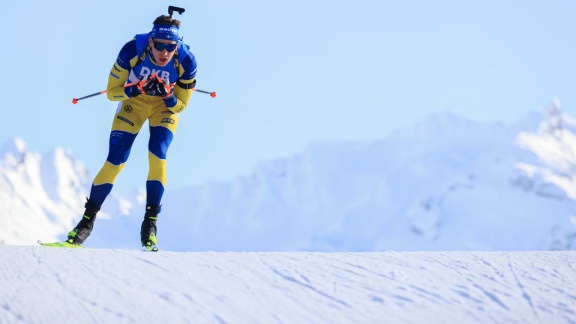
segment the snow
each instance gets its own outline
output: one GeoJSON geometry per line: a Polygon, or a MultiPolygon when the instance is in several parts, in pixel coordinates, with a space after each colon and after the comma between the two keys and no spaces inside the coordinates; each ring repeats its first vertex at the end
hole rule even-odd
{"type": "Polygon", "coordinates": [[[559,111],[559,104],[557,101],[550,109],[549,113],[551,117],[546,122],[541,124],[538,133],[522,132],[518,135],[519,144],[523,147],[535,153],[541,162],[541,166],[528,165],[519,163],[519,167],[531,174],[539,174],[546,182],[553,183],[567,193],[571,199],[576,199],[576,135],[570,129],[576,128],[576,120],[569,116],[562,116],[559,111]]]}
{"type": "Polygon", "coordinates": [[[328,323],[576,323],[576,252],[374,252],[370,253],[254,252],[168,252],[148,253],[130,250],[88,249],[78,250],[41,247],[0,245],[0,323],[53,323],[73,321],[87,323],[328,323]]]}
{"type": "MultiPolygon", "coordinates": [[[[61,236],[69,231],[78,220],[79,211],[82,207],[88,194],[92,179],[88,171],[82,162],[75,159],[71,151],[56,147],[53,151],[43,154],[29,150],[24,140],[20,138],[15,138],[5,144],[0,152],[0,243],[19,244],[29,245],[35,242],[34,237],[41,238],[47,241],[59,240],[61,236]]],[[[107,209],[101,213],[100,218],[104,219],[109,218],[111,214],[122,216],[129,212],[132,204],[126,203],[124,199],[112,196],[109,200],[107,209]]]]}

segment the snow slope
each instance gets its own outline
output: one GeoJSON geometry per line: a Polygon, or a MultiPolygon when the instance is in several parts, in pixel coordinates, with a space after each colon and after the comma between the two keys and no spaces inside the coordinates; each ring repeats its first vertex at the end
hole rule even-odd
{"type": "Polygon", "coordinates": [[[97,323],[371,323],[576,323],[576,252],[414,252],[348,253],[182,253],[172,252],[146,253],[138,251],[85,249],[80,250],[0,245],[0,323],[62,323],[66,322],[97,323]]]}

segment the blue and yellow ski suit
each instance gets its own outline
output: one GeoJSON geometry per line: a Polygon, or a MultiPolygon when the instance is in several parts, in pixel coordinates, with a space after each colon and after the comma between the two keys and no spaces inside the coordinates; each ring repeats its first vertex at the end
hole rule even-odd
{"type": "Polygon", "coordinates": [[[152,56],[152,52],[148,46],[148,40],[151,34],[140,34],[123,46],[110,72],[107,89],[108,100],[119,102],[113,121],[109,142],[109,152],[106,161],[94,180],[89,197],[90,202],[100,207],[112,189],[115,180],[127,161],[132,145],[144,122],[149,121],[150,136],[148,145],[149,171],[146,184],[147,194],[147,205],[159,207],[166,183],[166,159],[167,151],[175,133],[178,123],[178,114],[186,108],[195,84],[196,62],[194,55],[189,51],[189,46],[179,41],[177,49],[171,61],[166,66],[161,67],[156,64],[152,56]],[[131,98],[125,92],[125,84],[147,78],[151,73],[156,73],[167,83],[174,84],[174,96],[168,99],[145,95],[141,95],[131,98]]]}

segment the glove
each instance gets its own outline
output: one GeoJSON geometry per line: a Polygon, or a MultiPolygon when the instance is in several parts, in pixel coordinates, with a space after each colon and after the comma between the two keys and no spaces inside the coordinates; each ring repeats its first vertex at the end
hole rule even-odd
{"type": "Polygon", "coordinates": [[[163,79],[162,79],[156,75],[152,75],[150,80],[145,83],[140,90],[145,93],[151,96],[158,96],[162,98],[167,98],[171,95],[173,90],[171,86],[165,83],[163,79]]]}
{"type": "Polygon", "coordinates": [[[144,89],[144,87],[151,87],[151,84],[157,82],[156,78],[156,74],[152,74],[154,75],[150,75],[147,79],[144,79],[133,85],[129,87],[125,88],[125,93],[129,98],[133,98],[141,94],[148,94],[144,89]]]}
{"type": "Polygon", "coordinates": [[[171,96],[172,96],[173,91],[173,87],[169,84],[166,84],[163,79],[162,79],[158,77],[157,79],[158,81],[158,89],[157,91],[158,95],[164,99],[168,98],[171,96]]]}
{"type": "Polygon", "coordinates": [[[172,94],[173,89],[170,85],[165,83],[164,80],[157,76],[156,72],[155,74],[150,75],[147,79],[142,80],[136,84],[126,88],[125,92],[128,97],[132,98],[137,96],[141,94],[146,94],[152,96],[158,96],[164,99],[169,98],[172,94]]]}

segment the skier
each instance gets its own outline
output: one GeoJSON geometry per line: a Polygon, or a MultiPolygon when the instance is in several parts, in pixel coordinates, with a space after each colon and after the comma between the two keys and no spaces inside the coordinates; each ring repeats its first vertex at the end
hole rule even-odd
{"type": "Polygon", "coordinates": [[[137,35],[121,49],[108,77],[107,96],[110,101],[120,101],[113,120],[109,143],[109,153],[103,166],[94,179],[82,218],[73,230],[68,233],[67,243],[73,245],[81,245],[88,237],[92,231],[97,214],[106,198],[111,191],[116,177],[122,170],[127,160],[133,143],[144,122],[148,119],[150,134],[148,148],[149,171],[146,184],[147,196],[146,207],[141,228],[141,244],[150,251],[155,251],[157,227],[156,222],[161,211],[161,201],[166,183],[166,153],[175,133],[178,123],[178,116],[186,107],[196,83],[196,61],[188,46],[179,39],[180,21],[172,18],[172,11],[169,16],[163,15],[155,19],[151,32],[137,35]]]}

